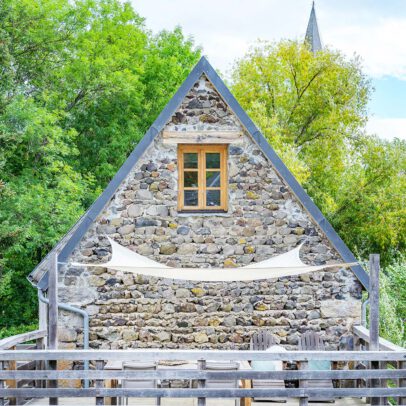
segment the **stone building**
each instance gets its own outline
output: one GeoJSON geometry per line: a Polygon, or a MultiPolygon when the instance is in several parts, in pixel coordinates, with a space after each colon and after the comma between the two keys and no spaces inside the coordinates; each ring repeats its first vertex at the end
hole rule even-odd
{"type": "MultiPolygon", "coordinates": [[[[336,262],[354,262],[355,258],[237,102],[204,56],[196,66],[95,203],[53,250],[59,254],[58,289],[59,301],[85,310],[90,318],[90,348],[131,348],[152,347],[175,348],[248,348],[251,334],[260,329],[270,330],[279,342],[288,348],[295,348],[300,334],[307,330],[319,331],[330,348],[337,348],[339,342],[350,335],[352,325],[360,323],[362,290],[368,287],[368,276],[359,265],[347,270],[340,267],[299,276],[253,282],[197,283],[148,277],[98,268],[74,268],[70,262],[105,262],[110,256],[108,237],[142,255],[169,266],[192,267],[237,267],[264,260],[292,249],[306,239],[300,255],[305,263],[315,265],[336,262]]],[[[83,347],[83,320],[79,315],[61,309],[59,317],[59,342],[63,348],[83,347]]],[[[47,256],[28,278],[40,290],[46,293],[51,255],[47,256]]]]}

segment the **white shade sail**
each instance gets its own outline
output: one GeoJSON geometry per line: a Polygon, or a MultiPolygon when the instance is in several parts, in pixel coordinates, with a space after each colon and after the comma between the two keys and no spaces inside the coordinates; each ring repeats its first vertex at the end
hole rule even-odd
{"type": "Polygon", "coordinates": [[[302,244],[288,252],[258,263],[254,263],[245,267],[229,268],[176,268],[167,266],[140,255],[133,251],[119,244],[107,237],[112,247],[112,255],[110,260],[105,263],[90,264],[82,263],[72,263],[71,266],[90,267],[103,267],[120,271],[157,277],[193,281],[219,282],[234,281],[248,281],[293,276],[329,268],[340,267],[349,267],[357,263],[334,264],[330,264],[315,266],[310,266],[303,263],[299,256],[299,252],[303,244],[302,244]]]}

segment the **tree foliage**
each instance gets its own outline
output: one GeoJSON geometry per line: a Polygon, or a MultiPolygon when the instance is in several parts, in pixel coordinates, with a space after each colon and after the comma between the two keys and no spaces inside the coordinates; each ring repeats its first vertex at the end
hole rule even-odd
{"type": "Polygon", "coordinates": [[[395,252],[405,248],[406,212],[404,202],[406,158],[406,143],[398,140],[391,142],[383,141],[375,137],[366,135],[364,129],[367,118],[367,104],[371,91],[370,84],[363,74],[358,58],[348,60],[339,52],[326,49],[314,55],[306,44],[289,41],[283,41],[277,44],[262,42],[236,64],[233,71],[233,90],[242,105],[256,122],[270,142],[349,246],[363,257],[371,252],[379,252],[387,264],[395,252]]]}
{"type": "Polygon", "coordinates": [[[200,51],[191,40],[185,38],[179,28],[154,35],[145,28],[143,20],[129,4],[114,0],[5,0],[0,3],[0,327],[30,323],[36,319],[36,294],[26,280],[26,276],[79,217],[113,176],[148,127],[199,58],[200,51]]]}

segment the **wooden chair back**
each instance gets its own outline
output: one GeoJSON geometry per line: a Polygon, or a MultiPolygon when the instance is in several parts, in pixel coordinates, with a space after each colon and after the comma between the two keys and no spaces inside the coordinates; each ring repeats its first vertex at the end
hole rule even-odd
{"type": "Polygon", "coordinates": [[[278,345],[274,338],[272,334],[268,331],[264,330],[261,331],[253,334],[250,341],[250,350],[259,350],[259,351],[268,349],[269,348],[274,345],[278,345]]]}
{"type": "Polygon", "coordinates": [[[323,351],[325,350],[325,346],[324,342],[318,333],[313,331],[308,331],[301,335],[299,342],[299,349],[304,351],[317,350],[323,351]]]}

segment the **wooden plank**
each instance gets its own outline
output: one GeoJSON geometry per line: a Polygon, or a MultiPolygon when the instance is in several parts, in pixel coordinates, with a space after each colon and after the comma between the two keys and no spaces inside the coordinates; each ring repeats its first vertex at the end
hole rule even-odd
{"type": "MultiPolygon", "coordinates": [[[[381,337],[379,337],[379,350],[382,351],[402,351],[405,349],[404,348],[392,343],[389,341],[381,337]]],[[[362,326],[353,326],[353,332],[358,338],[363,340],[368,343],[370,342],[369,330],[362,326]]]]}
{"type": "MultiPolygon", "coordinates": [[[[35,361],[35,371],[28,371],[26,372],[31,372],[35,373],[35,374],[43,369],[44,369],[44,362],[42,361],[35,361]]],[[[43,350],[45,347],[45,338],[38,338],[36,341],[36,349],[39,350],[43,350]]],[[[36,387],[42,387],[43,383],[43,382],[36,374],[34,379],[36,379],[35,384],[36,387]]]]}
{"type": "MultiPolygon", "coordinates": [[[[6,386],[10,388],[16,388],[17,386],[17,381],[14,379],[8,379],[10,380],[6,380],[6,386]]],[[[17,362],[15,361],[9,361],[7,369],[13,371],[17,370],[17,362]]],[[[17,403],[17,399],[15,398],[10,398],[9,400],[9,404],[12,405],[16,405],[17,403]]],[[[12,347],[11,346],[11,350],[16,350],[16,346],[12,347]]]]}
{"type": "MultiPolygon", "coordinates": [[[[204,360],[198,360],[198,369],[202,371],[205,370],[206,366],[206,361],[204,360]]],[[[198,398],[198,406],[205,406],[206,404],[206,397],[202,396],[201,396],[199,397],[198,398]]],[[[199,379],[197,383],[199,389],[204,389],[205,387],[205,382],[207,382],[203,379],[199,379]]]]}
{"type": "Polygon", "coordinates": [[[278,360],[287,361],[325,360],[336,361],[353,361],[351,360],[364,361],[372,360],[379,361],[406,361],[406,350],[386,352],[380,351],[291,351],[276,353],[260,351],[214,350],[205,350],[203,351],[195,350],[133,349],[131,350],[49,350],[37,351],[33,350],[21,351],[0,351],[0,359],[5,361],[14,360],[18,361],[35,360],[103,360],[128,361],[130,360],[137,361],[190,360],[209,359],[215,361],[249,361],[253,360],[272,361],[278,360]]]}
{"type": "MultiPolygon", "coordinates": [[[[5,382],[4,380],[0,378],[0,406],[4,406],[6,403],[5,395],[4,394],[5,382]]],[[[4,369],[5,364],[4,362],[0,360],[0,371],[1,373],[4,369]]]]}
{"type": "MultiPolygon", "coordinates": [[[[380,377],[379,375],[380,383],[380,387],[386,388],[387,386],[388,388],[388,381],[382,376],[382,372],[387,369],[388,364],[387,361],[383,361],[379,362],[379,367],[380,377]]],[[[389,404],[388,401],[389,400],[385,397],[383,398],[381,398],[381,403],[379,404],[385,405],[389,404]]]]}
{"type": "Polygon", "coordinates": [[[162,139],[164,144],[219,144],[242,143],[243,139],[243,135],[241,131],[214,131],[208,130],[204,131],[173,131],[165,130],[162,134],[162,139]]]}
{"type": "Polygon", "coordinates": [[[406,396],[406,388],[295,388],[267,388],[245,389],[236,388],[218,389],[210,389],[206,388],[192,389],[165,388],[149,389],[137,388],[139,389],[121,388],[112,389],[102,388],[77,389],[67,388],[41,389],[28,388],[23,388],[19,389],[4,389],[2,393],[4,397],[10,396],[36,398],[53,397],[75,397],[79,398],[84,397],[148,397],[200,398],[232,398],[255,397],[306,397],[310,398],[317,397],[327,397],[331,398],[346,397],[363,397],[406,396]]]}
{"type": "MultiPolygon", "coordinates": [[[[104,387],[104,380],[102,379],[97,379],[95,382],[95,387],[96,389],[100,389],[104,387]]],[[[104,368],[104,361],[99,361],[96,361],[96,370],[99,371],[103,370],[104,368]]],[[[104,397],[100,396],[96,396],[96,405],[104,405],[104,397]]]]}
{"type": "MultiPolygon", "coordinates": [[[[370,352],[379,350],[379,277],[380,267],[379,263],[380,259],[378,254],[371,254],[369,260],[370,282],[370,290],[369,294],[370,302],[370,319],[369,336],[370,334],[369,347],[370,352]]],[[[380,387],[381,384],[379,379],[372,379],[370,383],[371,388],[375,388],[380,387]]],[[[382,404],[380,398],[371,398],[371,405],[378,405],[382,404]]],[[[379,369],[379,361],[371,360],[371,369],[379,369]]]]}
{"type": "MultiPolygon", "coordinates": [[[[58,314],[58,299],[57,295],[58,271],[58,258],[57,253],[54,253],[50,262],[48,292],[48,298],[49,302],[48,309],[48,348],[51,350],[57,350],[57,336],[58,314]]],[[[57,370],[57,360],[52,358],[48,360],[48,368],[52,370],[57,370]]],[[[48,380],[48,388],[58,388],[58,380],[48,380]]],[[[58,405],[58,397],[49,397],[49,405],[58,405]]]]}
{"type": "MultiPolygon", "coordinates": [[[[299,401],[299,406],[307,406],[308,404],[308,398],[309,397],[305,396],[305,392],[304,390],[303,396],[300,396],[299,401]]],[[[306,361],[302,361],[299,365],[300,365],[299,368],[304,371],[306,371],[308,368],[308,364],[306,361]]],[[[306,380],[301,379],[300,381],[299,379],[299,387],[301,388],[305,388],[308,386],[306,380]]]]}
{"type": "Polygon", "coordinates": [[[65,370],[51,371],[47,370],[23,371],[0,371],[0,379],[23,379],[30,380],[37,379],[41,380],[52,379],[88,379],[92,380],[99,379],[189,379],[229,380],[244,379],[290,380],[297,380],[304,379],[308,380],[317,379],[369,379],[374,378],[397,379],[406,379],[406,369],[382,370],[335,370],[323,371],[301,370],[264,371],[248,370],[226,371],[216,371],[180,369],[172,368],[174,369],[159,369],[154,371],[120,370],[101,370],[103,371],[91,370],[87,371],[81,370],[65,370]]]}
{"type": "MultiPolygon", "coordinates": [[[[398,404],[401,405],[406,405],[406,395],[402,395],[404,396],[399,396],[398,400],[398,404]]],[[[406,388],[406,378],[404,377],[400,379],[399,380],[399,388],[406,388]]],[[[403,371],[405,371],[406,369],[406,361],[402,362],[399,362],[398,364],[398,368],[403,371]]]]}
{"type": "Polygon", "coordinates": [[[28,341],[35,340],[41,338],[46,337],[47,331],[42,329],[40,330],[36,330],[29,332],[8,337],[1,340],[0,341],[0,350],[8,350],[17,345],[28,341]]]}
{"type": "Polygon", "coordinates": [[[57,349],[57,339],[58,317],[58,301],[57,288],[58,278],[57,273],[58,271],[57,254],[55,253],[52,258],[51,265],[49,271],[49,277],[48,298],[49,302],[48,309],[48,349],[57,349]]]}
{"type": "MultiPolygon", "coordinates": [[[[250,397],[244,397],[246,398],[241,398],[240,406],[251,406],[252,402],[252,398],[250,397]]],[[[252,388],[252,383],[251,379],[243,379],[242,382],[242,388],[244,389],[248,389],[252,388]]]]}

